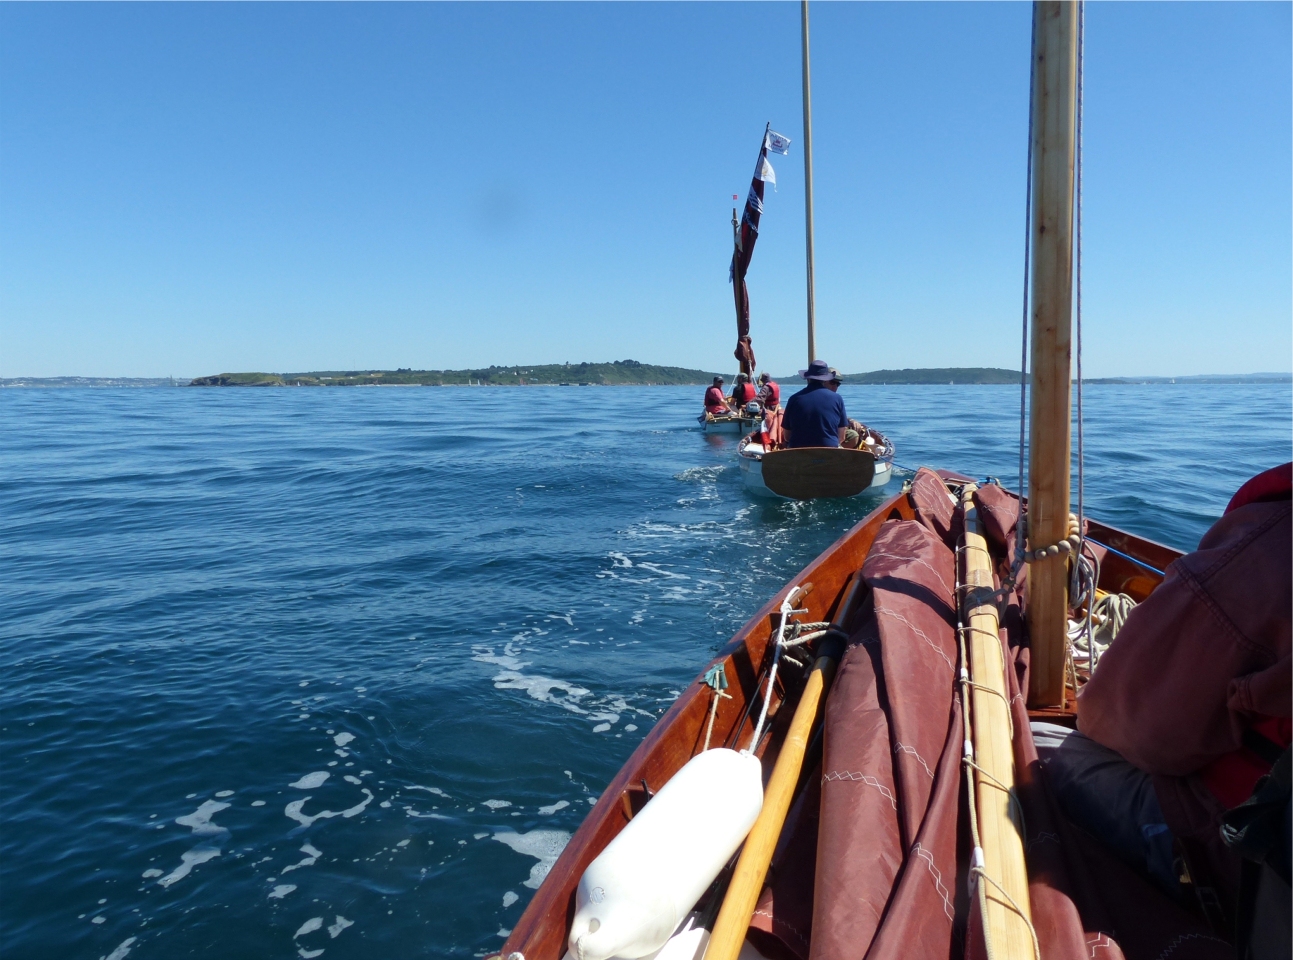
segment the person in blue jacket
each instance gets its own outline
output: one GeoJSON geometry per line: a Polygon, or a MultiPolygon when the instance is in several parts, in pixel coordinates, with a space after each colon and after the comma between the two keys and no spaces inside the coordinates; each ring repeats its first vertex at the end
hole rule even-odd
{"type": "Polygon", "coordinates": [[[798,372],[807,382],[807,386],[790,397],[786,404],[782,424],[787,446],[791,448],[814,447],[837,447],[843,442],[848,423],[843,398],[828,386],[834,375],[828,364],[820,360],[813,360],[807,369],[798,372]]]}

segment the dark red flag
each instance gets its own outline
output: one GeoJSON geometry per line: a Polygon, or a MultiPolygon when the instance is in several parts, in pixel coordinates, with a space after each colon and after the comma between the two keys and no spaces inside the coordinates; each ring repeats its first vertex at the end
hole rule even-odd
{"type": "Polygon", "coordinates": [[[749,193],[747,197],[736,240],[729,276],[734,288],[738,333],[738,341],[734,356],[739,361],[741,371],[752,377],[757,366],[750,336],[750,315],[748,290],[745,279],[757,238],[760,218],[763,208],[765,177],[771,179],[771,167],[767,159],[769,131],[765,131],[749,193]]]}

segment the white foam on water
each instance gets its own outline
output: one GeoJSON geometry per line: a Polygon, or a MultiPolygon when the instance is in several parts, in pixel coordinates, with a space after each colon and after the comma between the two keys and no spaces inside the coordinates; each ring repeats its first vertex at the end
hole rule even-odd
{"type": "Polygon", "coordinates": [[[611,726],[609,723],[601,723],[593,727],[593,732],[604,732],[609,730],[611,726]]]}
{"type": "Polygon", "coordinates": [[[484,801],[483,805],[493,810],[505,808],[512,806],[511,802],[503,800],[491,799],[484,801]]]}
{"type": "Polygon", "coordinates": [[[234,795],[235,791],[231,790],[223,790],[213,794],[217,798],[223,798],[228,797],[234,795]]]}
{"type": "Polygon", "coordinates": [[[626,724],[624,728],[625,732],[634,732],[639,728],[634,724],[626,724]]]}
{"type": "Polygon", "coordinates": [[[440,788],[413,784],[407,785],[404,789],[422,790],[439,796],[448,799],[453,799],[440,788]]]}
{"type": "MultiPolygon", "coordinates": [[[[443,820],[447,821],[451,821],[455,818],[441,814],[432,812],[422,813],[410,806],[405,805],[404,808],[406,815],[414,818],[443,820]]],[[[384,801],[382,806],[389,806],[389,802],[384,801]]]]}
{"type": "Polygon", "coordinates": [[[338,734],[333,738],[334,742],[337,747],[343,747],[356,739],[354,734],[347,732],[343,732],[338,734]]]}
{"type": "Polygon", "coordinates": [[[260,807],[266,805],[266,801],[262,800],[256,800],[251,803],[251,807],[260,807]]]}
{"type": "Polygon", "coordinates": [[[307,828],[318,820],[340,816],[344,818],[351,818],[362,812],[375,797],[366,787],[362,791],[367,798],[355,806],[339,812],[325,810],[313,816],[303,814],[302,809],[309,796],[297,801],[289,802],[286,806],[284,812],[286,816],[297,821],[307,828]]]}
{"type": "Polygon", "coordinates": [[[496,934],[496,936],[504,939],[511,934],[511,928],[500,928],[496,934]]]}
{"type": "Polygon", "coordinates": [[[342,749],[337,749],[333,752],[338,756],[344,758],[350,755],[349,751],[342,749]]]}
{"type": "Polygon", "coordinates": [[[158,885],[168,887],[181,880],[189,874],[195,866],[208,862],[221,854],[221,849],[213,847],[196,847],[181,855],[181,864],[170,873],[157,881],[158,885]]]}
{"type": "Polygon", "coordinates": [[[562,809],[566,808],[570,805],[569,801],[561,800],[551,805],[538,807],[538,813],[541,815],[551,815],[562,809]]]}
{"type": "Polygon", "coordinates": [[[507,908],[519,900],[519,896],[514,892],[509,890],[504,893],[502,900],[502,907],[507,908]]]}
{"type": "Polygon", "coordinates": [[[330,937],[335,939],[344,929],[354,925],[354,922],[347,919],[340,915],[336,915],[335,922],[327,927],[330,937]]]}
{"type": "Polygon", "coordinates": [[[298,888],[293,884],[281,884],[275,886],[268,895],[269,899],[281,899],[298,888]]]}
{"type": "Polygon", "coordinates": [[[314,847],[308,842],[300,848],[300,852],[305,853],[307,856],[298,863],[284,867],[280,872],[284,874],[303,867],[310,866],[316,863],[322,852],[314,847]]]}
{"type": "Polygon", "coordinates": [[[396,847],[405,847],[410,843],[410,839],[405,839],[397,842],[396,847]]]}
{"type": "Polygon", "coordinates": [[[326,771],[320,771],[316,772],[312,772],[303,776],[298,780],[288,785],[290,787],[300,789],[314,789],[320,786],[330,777],[330,773],[326,771]]]}
{"type": "Polygon", "coordinates": [[[95,917],[91,921],[91,923],[96,924],[101,924],[106,922],[106,918],[100,915],[95,917]]]}
{"type": "Polygon", "coordinates": [[[162,870],[155,868],[151,868],[143,872],[142,877],[148,879],[161,876],[164,872],[162,870]]]}
{"type": "Polygon", "coordinates": [[[323,916],[311,918],[304,922],[294,935],[292,939],[296,939],[304,935],[315,931],[319,929],[323,926],[323,916]]]}
{"type": "Polygon", "coordinates": [[[592,691],[568,682],[539,675],[527,675],[521,671],[530,664],[519,659],[513,642],[507,642],[502,654],[496,654],[493,647],[473,646],[473,660],[493,664],[502,668],[493,678],[495,689],[508,689],[523,690],[532,698],[542,702],[552,703],[570,711],[582,714],[586,712],[577,702],[592,691]]]}
{"type": "Polygon", "coordinates": [[[131,936],[125,940],[120,944],[109,954],[100,958],[100,960],[123,960],[131,951],[133,944],[137,941],[137,937],[131,936]]]}
{"type": "Polygon", "coordinates": [[[313,950],[307,950],[304,948],[298,948],[298,955],[305,960],[312,960],[324,953],[324,949],[320,948],[313,950]]]}
{"type": "Polygon", "coordinates": [[[176,824],[190,827],[194,835],[214,835],[228,833],[227,829],[211,822],[211,817],[223,810],[229,808],[231,804],[212,800],[203,802],[194,813],[174,819],[176,824]]]}
{"type": "Polygon", "coordinates": [[[616,552],[610,552],[608,556],[615,561],[614,566],[620,568],[630,568],[634,565],[627,556],[622,553],[616,552]]]}
{"type": "Polygon", "coordinates": [[[473,834],[473,839],[481,839],[485,837],[489,836],[488,832],[481,832],[473,834]]]}
{"type": "Polygon", "coordinates": [[[345,775],[343,778],[345,781],[355,785],[359,785],[363,782],[359,778],[352,775],[345,775]]]}
{"type": "Polygon", "coordinates": [[[532,866],[529,877],[523,884],[533,889],[537,889],[570,839],[572,834],[564,831],[537,829],[523,834],[512,831],[500,831],[493,834],[494,839],[507,845],[520,854],[536,858],[539,862],[532,866]]]}

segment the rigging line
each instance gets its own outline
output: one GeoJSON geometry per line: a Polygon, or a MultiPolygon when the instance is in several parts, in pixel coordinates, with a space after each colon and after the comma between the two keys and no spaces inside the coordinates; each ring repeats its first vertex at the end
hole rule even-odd
{"type": "Polygon", "coordinates": [[[1084,497],[1084,445],[1082,269],[1083,174],[1085,1],[1079,0],[1078,7],[1077,90],[1076,119],[1076,223],[1075,227],[1076,253],[1075,259],[1076,303],[1076,372],[1077,376],[1076,401],[1078,443],[1077,456],[1078,532],[1079,540],[1078,557],[1081,558],[1081,542],[1085,532],[1084,497]]]}
{"type": "MultiPolygon", "coordinates": [[[[1025,259],[1023,275],[1021,356],[1019,453],[1018,465],[1020,500],[1020,513],[1016,528],[1016,563],[1021,563],[1025,548],[1025,531],[1023,498],[1025,494],[1025,454],[1027,410],[1029,329],[1029,295],[1031,252],[1031,208],[1033,183],[1034,119],[1035,95],[1031,75],[1036,68],[1036,32],[1034,29],[1030,47],[1030,90],[1028,114],[1028,135],[1026,177],[1025,231],[1025,259]]],[[[1012,581],[1019,575],[1017,570],[1012,572],[1012,581]]]]}

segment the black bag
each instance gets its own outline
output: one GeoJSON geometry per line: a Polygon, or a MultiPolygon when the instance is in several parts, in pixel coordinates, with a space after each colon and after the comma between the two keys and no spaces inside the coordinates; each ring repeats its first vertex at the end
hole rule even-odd
{"type": "Polygon", "coordinates": [[[1290,885],[1290,862],[1293,855],[1293,810],[1291,806],[1293,763],[1290,749],[1285,749],[1275,761],[1270,773],[1259,780],[1249,800],[1224,814],[1221,830],[1222,840],[1243,860],[1236,919],[1235,944],[1239,960],[1287,960],[1293,953],[1293,889],[1290,885]]]}

